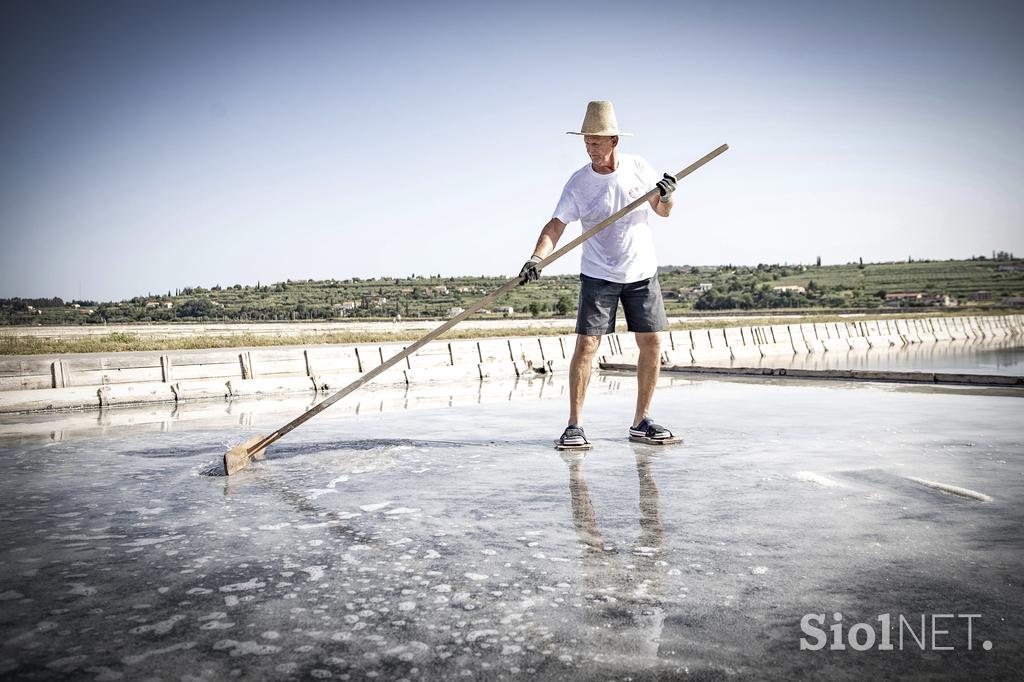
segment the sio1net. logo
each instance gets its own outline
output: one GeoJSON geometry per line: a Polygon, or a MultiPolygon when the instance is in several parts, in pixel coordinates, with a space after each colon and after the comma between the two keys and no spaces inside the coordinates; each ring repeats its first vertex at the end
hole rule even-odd
{"type": "MultiPolygon", "coordinates": [[[[834,612],[832,616],[832,622],[825,630],[826,614],[822,613],[805,614],[800,621],[802,636],[798,644],[801,651],[839,651],[849,649],[860,651],[875,649],[879,651],[889,651],[911,649],[937,651],[946,651],[958,649],[974,650],[975,621],[982,618],[981,614],[921,614],[909,617],[902,614],[880,614],[873,619],[878,623],[858,622],[844,627],[842,612],[834,612]]],[[[993,644],[990,640],[984,640],[980,646],[986,651],[992,650],[993,644]]]]}

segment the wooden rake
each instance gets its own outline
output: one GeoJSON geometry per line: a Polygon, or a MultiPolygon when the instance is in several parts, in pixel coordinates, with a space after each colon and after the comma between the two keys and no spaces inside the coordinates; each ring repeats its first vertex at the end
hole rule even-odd
{"type": "MultiPolygon", "coordinates": [[[[262,458],[267,447],[296,428],[400,362],[474,313],[523,283],[524,279],[518,276],[509,280],[491,294],[471,305],[461,313],[447,321],[380,365],[365,373],[359,378],[293,420],[267,436],[256,436],[228,450],[224,456],[225,473],[230,476],[247,465],[254,459],[262,458]]],[[[655,187],[615,213],[549,255],[537,264],[537,269],[542,269],[619,219],[645,203],[659,191],[655,187]]],[[[727,150],[729,145],[724,144],[674,175],[676,179],[680,180],[727,150]]]]}

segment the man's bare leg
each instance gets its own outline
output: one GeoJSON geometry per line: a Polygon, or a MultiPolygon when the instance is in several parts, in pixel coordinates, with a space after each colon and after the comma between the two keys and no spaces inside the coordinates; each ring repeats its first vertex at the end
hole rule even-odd
{"type": "Polygon", "coordinates": [[[660,338],[657,332],[635,333],[635,338],[640,351],[637,368],[638,391],[636,409],[632,425],[636,426],[647,416],[653,397],[660,369],[660,338]]]}
{"type": "Polygon", "coordinates": [[[600,344],[601,336],[577,335],[576,345],[570,366],[570,406],[569,425],[581,425],[582,410],[586,392],[592,372],[592,362],[600,344]]]}

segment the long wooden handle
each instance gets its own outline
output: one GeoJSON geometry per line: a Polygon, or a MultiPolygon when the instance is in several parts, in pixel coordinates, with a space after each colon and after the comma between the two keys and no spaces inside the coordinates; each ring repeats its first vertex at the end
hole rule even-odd
{"type": "MultiPolygon", "coordinates": [[[[368,372],[295,419],[248,448],[249,453],[259,452],[288,433],[403,360],[471,315],[523,283],[524,279],[518,276],[509,280],[491,294],[471,305],[461,313],[449,320],[382,364],[368,372]]],[[[659,191],[656,187],[637,199],[549,255],[537,264],[538,269],[545,267],[647,201],[659,191]]],[[[679,181],[728,149],[728,145],[724,144],[674,175],[679,181]]]]}

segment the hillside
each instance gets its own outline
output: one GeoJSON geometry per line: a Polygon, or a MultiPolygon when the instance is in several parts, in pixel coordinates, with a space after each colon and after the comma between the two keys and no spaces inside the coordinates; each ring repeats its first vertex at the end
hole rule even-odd
{"type": "MultiPolygon", "coordinates": [[[[1024,291],[1024,262],[1002,253],[1000,258],[835,265],[669,266],[659,269],[669,315],[696,310],[753,310],[794,309],[827,311],[892,307],[963,307],[987,309],[1019,305],[1024,291]]],[[[176,321],[254,321],[365,318],[444,318],[482,298],[506,281],[497,277],[470,277],[412,276],[405,278],[288,281],[271,284],[189,287],[164,294],[151,294],[117,302],[65,301],[58,299],[0,299],[0,324],[87,324],[176,321]]],[[[536,284],[518,288],[481,317],[511,317],[515,318],[573,316],[578,292],[577,276],[545,276],[536,284]]]]}

